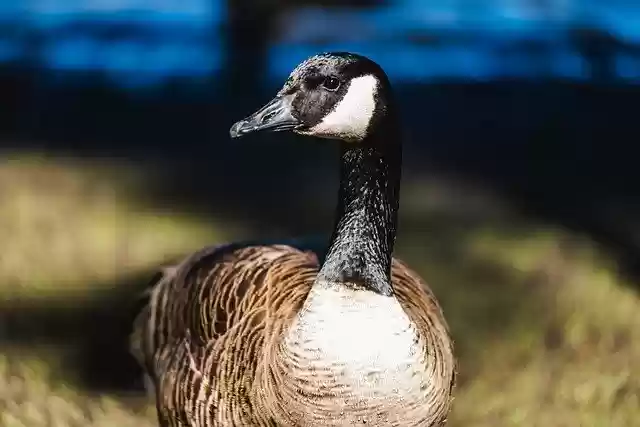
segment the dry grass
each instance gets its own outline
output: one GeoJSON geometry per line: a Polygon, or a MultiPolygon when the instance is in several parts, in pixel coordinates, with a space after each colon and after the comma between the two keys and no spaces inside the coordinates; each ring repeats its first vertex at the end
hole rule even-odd
{"type": "MultiPolygon", "coordinates": [[[[622,427],[636,425],[640,415],[640,301],[637,294],[617,277],[613,267],[589,242],[562,231],[511,221],[508,229],[503,222],[482,221],[482,226],[427,212],[413,212],[403,218],[398,253],[422,273],[433,286],[444,305],[460,354],[461,378],[450,426],[594,426],[622,427]]],[[[65,341],[64,334],[36,316],[20,318],[20,306],[58,306],[58,318],[84,304],[92,312],[108,294],[122,290],[127,277],[149,270],[163,261],[211,242],[218,242],[235,233],[220,233],[214,222],[173,212],[161,212],[135,196],[145,183],[125,165],[79,163],[33,157],[15,157],[0,164],[0,229],[7,249],[0,257],[0,426],[155,426],[153,410],[142,397],[88,387],[65,361],[76,341],[65,341]]],[[[121,307],[107,306],[107,310],[118,311],[121,307]]]]}

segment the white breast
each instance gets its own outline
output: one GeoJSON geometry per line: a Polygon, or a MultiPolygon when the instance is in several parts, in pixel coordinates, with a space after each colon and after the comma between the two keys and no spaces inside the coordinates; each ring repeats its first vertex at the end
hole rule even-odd
{"type": "Polygon", "coordinates": [[[387,297],[370,291],[349,289],[343,286],[329,285],[325,286],[315,285],[285,342],[294,348],[297,356],[320,370],[333,367],[340,368],[343,384],[358,394],[358,389],[365,394],[371,392],[376,395],[413,393],[419,391],[422,377],[419,372],[424,369],[424,353],[420,347],[417,333],[411,321],[395,297],[387,297]]]}

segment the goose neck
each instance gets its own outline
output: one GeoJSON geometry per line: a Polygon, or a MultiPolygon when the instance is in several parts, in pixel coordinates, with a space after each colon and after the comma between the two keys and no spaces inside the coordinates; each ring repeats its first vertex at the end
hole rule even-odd
{"type": "Polygon", "coordinates": [[[377,293],[389,296],[393,294],[390,277],[391,273],[391,260],[396,234],[399,199],[399,187],[401,175],[401,145],[396,126],[380,126],[378,131],[359,144],[343,143],[341,150],[340,185],[339,196],[335,224],[328,252],[318,278],[333,282],[362,286],[377,293]]]}

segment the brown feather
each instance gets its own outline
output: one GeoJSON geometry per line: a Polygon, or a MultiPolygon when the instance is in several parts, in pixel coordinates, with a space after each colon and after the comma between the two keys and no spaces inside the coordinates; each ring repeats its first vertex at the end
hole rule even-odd
{"type": "MultiPolygon", "coordinates": [[[[131,345],[133,354],[144,368],[154,388],[159,419],[162,426],[268,426],[283,425],[284,418],[292,425],[305,426],[280,412],[282,395],[286,387],[277,369],[272,369],[273,359],[284,334],[303,305],[319,270],[318,258],[315,254],[284,245],[257,245],[231,248],[208,248],[193,255],[174,268],[167,269],[150,291],[148,303],[136,318],[131,345]]],[[[424,339],[427,352],[432,355],[434,377],[431,418],[426,426],[443,425],[450,407],[451,392],[455,382],[455,365],[452,342],[445,319],[435,297],[420,277],[402,262],[394,259],[392,266],[392,284],[397,298],[424,339]]]]}

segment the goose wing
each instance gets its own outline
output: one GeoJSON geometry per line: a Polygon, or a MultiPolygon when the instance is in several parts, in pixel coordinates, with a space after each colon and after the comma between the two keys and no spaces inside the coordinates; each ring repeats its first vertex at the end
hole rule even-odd
{"type": "Polygon", "coordinates": [[[435,296],[430,288],[420,276],[406,264],[400,260],[394,258],[392,264],[392,281],[396,297],[414,323],[417,329],[424,339],[427,347],[427,365],[431,375],[431,396],[435,417],[430,425],[439,425],[445,422],[450,409],[453,390],[456,384],[457,364],[454,354],[453,341],[450,331],[442,310],[435,296]]]}
{"type": "MultiPolygon", "coordinates": [[[[191,255],[178,265],[167,267],[153,278],[143,297],[135,320],[130,342],[131,352],[144,369],[150,393],[160,387],[162,391],[157,396],[159,410],[179,419],[193,419],[199,401],[207,401],[216,392],[197,395],[205,389],[211,391],[226,385],[212,384],[224,376],[229,382],[228,387],[243,387],[243,381],[235,376],[251,376],[265,339],[265,323],[268,318],[285,323],[294,317],[309,291],[319,267],[318,259],[321,252],[302,241],[279,244],[237,243],[204,249],[191,255]]],[[[245,394],[239,391],[238,396],[245,394]]]]}

